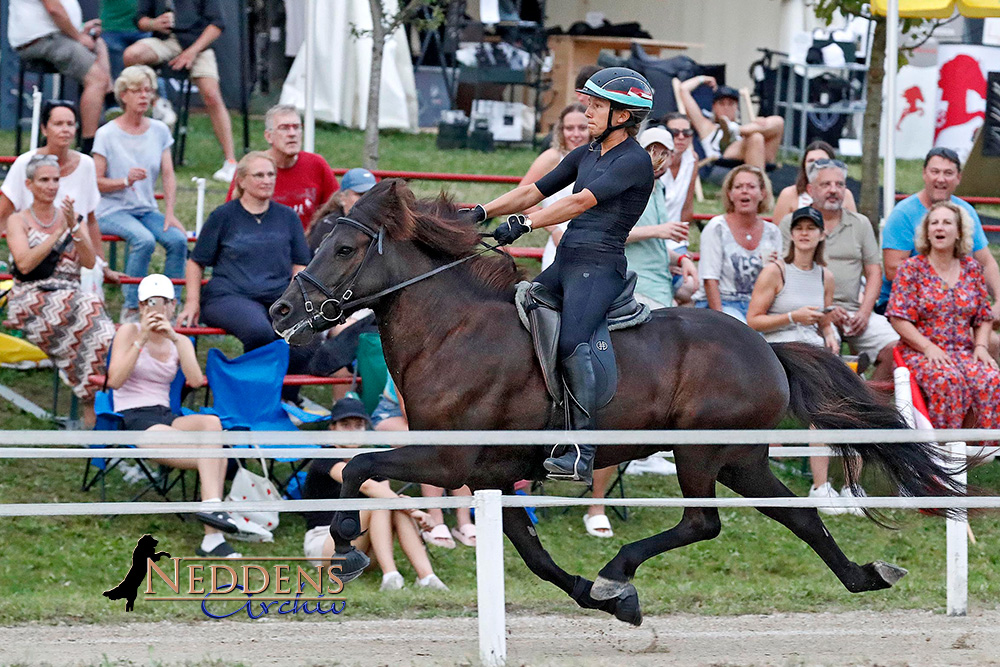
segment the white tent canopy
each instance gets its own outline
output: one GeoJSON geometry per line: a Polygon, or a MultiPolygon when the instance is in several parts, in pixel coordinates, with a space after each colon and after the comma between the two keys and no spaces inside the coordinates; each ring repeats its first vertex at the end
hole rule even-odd
{"type": "MultiPolygon", "coordinates": [[[[372,44],[370,36],[355,37],[351,31],[370,31],[372,24],[369,2],[363,0],[343,0],[335,2],[318,2],[298,3],[304,13],[314,9],[314,15],[305,17],[306,31],[305,40],[283,85],[280,101],[306,111],[306,144],[312,133],[312,123],[308,109],[312,109],[315,119],[364,130],[366,121],[372,44]]],[[[417,130],[417,98],[412,66],[405,31],[401,28],[386,40],[382,71],[379,126],[383,129],[417,130]]],[[[396,0],[383,0],[387,12],[396,12],[396,0]]]]}

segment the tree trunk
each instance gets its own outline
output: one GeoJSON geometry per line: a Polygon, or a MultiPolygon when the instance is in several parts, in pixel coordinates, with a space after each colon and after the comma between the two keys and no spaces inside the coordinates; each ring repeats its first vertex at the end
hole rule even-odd
{"type": "MultiPolygon", "coordinates": [[[[885,73],[886,19],[877,17],[872,41],[870,63],[867,75],[867,104],[863,119],[862,175],[859,211],[870,219],[878,238],[881,213],[879,206],[879,194],[881,179],[880,161],[879,156],[881,121],[883,105],[883,84],[885,73]]],[[[893,131],[893,119],[888,119],[888,131],[893,131]]],[[[895,62],[888,65],[895,67],[895,62]]]]}
{"type": "Polygon", "coordinates": [[[370,4],[373,24],[372,33],[372,53],[366,121],[363,166],[370,170],[377,169],[379,156],[379,117],[380,87],[384,49],[387,33],[385,27],[382,0],[370,0],[370,4]]]}

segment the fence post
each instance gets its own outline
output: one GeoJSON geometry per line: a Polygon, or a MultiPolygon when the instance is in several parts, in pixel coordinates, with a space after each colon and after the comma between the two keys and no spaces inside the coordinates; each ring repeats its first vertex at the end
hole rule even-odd
{"type": "Polygon", "coordinates": [[[204,222],[205,199],[206,185],[206,179],[202,177],[193,177],[192,181],[196,183],[197,190],[196,209],[196,235],[199,236],[204,222]]]}
{"type": "MultiPolygon", "coordinates": [[[[31,129],[30,135],[29,150],[34,150],[38,148],[39,141],[40,121],[40,115],[42,103],[42,92],[34,86],[32,96],[32,106],[31,129]]],[[[20,124],[20,118],[16,121],[20,124]]],[[[18,94],[21,94],[19,90],[18,94]]]]}
{"type": "Polygon", "coordinates": [[[501,667],[506,661],[505,595],[501,490],[477,490],[474,495],[477,535],[476,558],[480,657],[482,664],[488,667],[501,667]]]}
{"type": "MultiPolygon", "coordinates": [[[[947,586],[947,612],[949,616],[963,616],[967,615],[968,597],[968,530],[967,509],[956,510],[960,518],[946,520],[947,586]]],[[[964,464],[966,460],[966,442],[951,442],[946,445],[951,459],[964,464]]],[[[967,473],[963,472],[955,476],[955,480],[964,487],[967,482],[967,473]]]]}

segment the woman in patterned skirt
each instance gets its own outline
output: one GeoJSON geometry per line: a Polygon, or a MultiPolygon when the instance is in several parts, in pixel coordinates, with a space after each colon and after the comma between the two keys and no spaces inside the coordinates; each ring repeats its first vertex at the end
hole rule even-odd
{"type": "Polygon", "coordinates": [[[58,209],[55,204],[60,178],[59,162],[55,156],[39,154],[29,160],[26,170],[26,186],[33,195],[32,205],[10,217],[8,225],[8,243],[17,271],[9,299],[6,326],[21,330],[26,339],[41,348],[58,367],[61,377],[84,402],[84,416],[88,426],[94,425],[93,396],[95,388],[89,385],[89,375],[103,373],[107,350],[114,335],[114,327],[98,297],[80,290],[80,267],[93,268],[95,261],[95,251],[87,230],[74,210],[72,198],[66,197],[58,209]],[[45,277],[45,265],[54,260],[54,270],[45,277]],[[46,261],[55,251],[59,255],[46,261]]]}
{"type": "Polygon", "coordinates": [[[905,362],[926,396],[930,419],[935,428],[960,428],[971,408],[977,417],[976,427],[997,428],[1000,423],[1000,373],[997,362],[987,353],[992,317],[985,281],[979,263],[969,256],[973,240],[971,220],[966,212],[949,200],[932,205],[917,230],[915,243],[918,254],[905,261],[896,274],[886,313],[901,339],[898,345],[905,362]]]}

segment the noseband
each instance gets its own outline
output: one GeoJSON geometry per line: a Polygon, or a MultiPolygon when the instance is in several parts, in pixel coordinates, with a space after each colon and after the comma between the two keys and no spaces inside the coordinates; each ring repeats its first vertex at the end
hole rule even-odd
{"type": "Polygon", "coordinates": [[[360,307],[376,301],[384,296],[404,288],[491,251],[501,252],[498,246],[491,246],[484,243],[485,249],[436,268],[371,295],[351,301],[354,286],[373,251],[383,254],[384,228],[375,229],[355,219],[344,216],[338,218],[334,226],[341,224],[349,225],[363,232],[370,240],[363,259],[356,269],[333,290],[329,289],[321,282],[304,269],[295,275],[293,279],[299,287],[307,316],[290,331],[296,331],[306,325],[318,332],[331,325],[341,323],[345,320],[344,309],[349,300],[351,307],[360,307]],[[315,288],[326,297],[317,309],[309,298],[307,292],[307,284],[315,288]]]}

